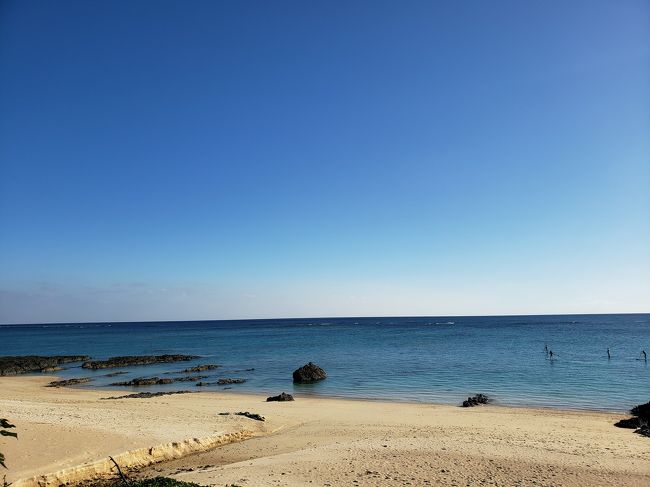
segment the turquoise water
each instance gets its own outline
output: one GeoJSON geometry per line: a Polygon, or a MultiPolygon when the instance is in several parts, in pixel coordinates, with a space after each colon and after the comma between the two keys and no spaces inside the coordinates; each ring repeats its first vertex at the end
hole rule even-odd
{"type": "MultiPolygon", "coordinates": [[[[641,349],[650,352],[650,314],[628,314],[619,315],[518,316],[510,317],[338,318],[187,322],[30,325],[0,325],[0,355],[51,354],[87,354],[99,359],[120,355],[179,353],[201,355],[202,359],[191,362],[120,369],[129,372],[116,378],[105,378],[105,374],[119,369],[90,371],[74,366],[56,375],[66,377],[96,376],[91,387],[106,387],[108,383],[134,377],[159,375],[202,363],[223,364],[205,381],[215,381],[219,377],[243,377],[249,382],[232,386],[232,391],[253,392],[274,395],[284,391],[300,396],[320,395],[457,404],[468,395],[480,392],[491,395],[498,404],[622,411],[650,399],[650,368],[640,357],[641,349]],[[312,385],[293,385],[291,376],[292,370],[310,361],[316,362],[328,372],[328,379],[312,385]],[[556,359],[549,361],[544,346],[554,351],[556,359]],[[606,358],[608,346],[613,358],[606,358]]],[[[138,391],[197,389],[191,382],[170,385],[133,388],[138,391]]],[[[206,389],[220,390],[224,387],[213,386],[206,389]]]]}

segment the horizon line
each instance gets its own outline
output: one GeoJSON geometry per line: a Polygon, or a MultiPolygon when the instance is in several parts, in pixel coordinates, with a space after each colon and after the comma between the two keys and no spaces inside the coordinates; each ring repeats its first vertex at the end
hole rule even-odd
{"type": "Polygon", "coordinates": [[[191,323],[214,322],[239,321],[270,321],[293,320],[305,320],[342,319],[411,318],[474,318],[525,317],[574,316],[601,316],[624,315],[650,315],[650,311],[643,312],[619,312],[597,313],[553,313],[519,314],[453,315],[398,315],[376,316],[355,316],[289,317],[255,318],[211,319],[175,320],[147,320],[129,321],[125,320],[113,321],[86,321],[52,322],[16,323],[0,323],[0,327],[6,326],[60,325],[71,324],[87,324],[91,325],[102,324],[154,323],[175,323],[182,322],[191,323]]]}

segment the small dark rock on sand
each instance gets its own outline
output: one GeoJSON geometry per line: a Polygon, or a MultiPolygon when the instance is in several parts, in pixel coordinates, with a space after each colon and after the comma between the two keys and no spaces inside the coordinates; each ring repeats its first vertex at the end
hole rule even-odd
{"type": "Polygon", "coordinates": [[[293,372],[293,383],[309,383],[319,381],[324,379],[327,377],[326,373],[322,368],[315,364],[311,362],[301,367],[293,372]]]}
{"type": "Polygon", "coordinates": [[[242,384],[241,383],[246,383],[246,379],[238,378],[222,378],[217,380],[217,385],[242,384]]]}
{"type": "Polygon", "coordinates": [[[114,397],[100,398],[103,400],[128,399],[126,398],[149,398],[167,395],[182,394],[192,393],[194,391],[168,391],[164,392],[143,392],[114,397]]]}
{"type": "Polygon", "coordinates": [[[75,385],[80,384],[87,383],[93,380],[92,378],[85,377],[87,378],[76,378],[64,380],[50,382],[46,387],[63,387],[75,385]]]}
{"type": "Polygon", "coordinates": [[[480,405],[488,404],[489,400],[489,399],[486,395],[482,394],[477,394],[477,395],[470,397],[466,398],[468,399],[464,401],[463,400],[462,407],[472,407],[480,405]]]}
{"type": "Polygon", "coordinates": [[[86,361],[82,366],[83,368],[92,369],[98,369],[122,367],[163,363],[171,363],[181,361],[189,361],[199,358],[199,356],[175,354],[164,354],[166,355],[148,356],[124,356],[112,357],[106,360],[94,361],[86,361]]]}
{"type": "Polygon", "coordinates": [[[84,355],[63,355],[61,356],[4,356],[0,357],[0,376],[14,375],[33,372],[42,372],[60,370],[60,364],[84,361],[90,360],[90,356],[84,355]]]}
{"type": "Polygon", "coordinates": [[[646,424],[634,432],[636,433],[646,437],[650,437],[650,426],[646,424]]]}
{"type": "Polygon", "coordinates": [[[623,419],[614,424],[614,426],[621,428],[636,429],[640,427],[641,425],[639,419],[635,417],[631,418],[625,419],[623,419]]]}
{"type": "Polygon", "coordinates": [[[259,414],[247,412],[237,412],[233,414],[237,415],[244,416],[251,419],[259,421],[265,421],[265,418],[259,414]]]}
{"type": "Polygon", "coordinates": [[[633,407],[630,411],[634,417],[621,420],[614,424],[615,427],[634,429],[636,430],[634,432],[643,436],[650,437],[650,402],[633,407]]]}
{"type": "Polygon", "coordinates": [[[268,397],[266,400],[268,402],[276,402],[294,401],[294,400],[293,396],[284,392],[283,391],[280,395],[268,397]]]}

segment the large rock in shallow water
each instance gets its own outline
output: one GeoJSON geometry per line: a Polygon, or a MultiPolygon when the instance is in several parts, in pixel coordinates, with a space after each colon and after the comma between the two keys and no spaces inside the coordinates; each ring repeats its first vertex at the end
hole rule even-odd
{"type": "Polygon", "coordinates": [[[319,381],[324,379],[327,377],[326,373],[322,368],[315,364],[311,362],[298,369],[293,372],[293,383],[309,383],[319,381]]]}
{"type": "Polygon", "coordinates": [[[468,399],[464,401],[463,400],[462,407],[472,407],[480,405],[488,404],[489,400],[489,399],[486,395],[482,394],[477,394],[477,395],[470,397],[466,398],[468,399]]]}
{"type": "Polygon", "coordinates": [[[67,363],[90,360],[90,357],[85,355],[72,355],[68,356],[4,356],[0,357],[0,376],[13,375],[34,372],[41,372],[55,370],[60,370],[59,365],[67,363]]]}

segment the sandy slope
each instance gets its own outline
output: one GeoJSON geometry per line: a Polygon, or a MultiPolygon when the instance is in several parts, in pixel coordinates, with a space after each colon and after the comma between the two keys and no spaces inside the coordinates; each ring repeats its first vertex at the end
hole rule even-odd
{"type": "MultiPolygon", "coordinates": [[[[458,407],[330,399],[297,398],[293,403],[265,403],[263,397],[233,394],[203,393],[155,398],[112,401],[98,400],[112,393],[71,389],[54,389],[42,387],[49,379],[30,377],[1,378],[0,412],[17,423],[20,440],[2,439],[9,465],[8,480],[48,473],[123,452],[145,448],[165,444],[160,458],[174,458],[168,442],[173,442],[180,454],[205,450],[191,439],[219,438],[230,433],[244,431],[257,437],[148,467],[143,475],[162,473],[208,485],[238,484],[245,486],[276,485],[569,485],[650,485],[650,440],[611,426],[621,416],[613,414],[488,407],[465,409],[458,407]],[[246,410],[263,414],[268,420],[262,423],[238,416],[218,416],[218,412],[246,410]],[[181,440],[191,440],[187,450],[181,440]]],[[[132,455],[121,457],[120,462],[145,461],[132,455]]]]}

